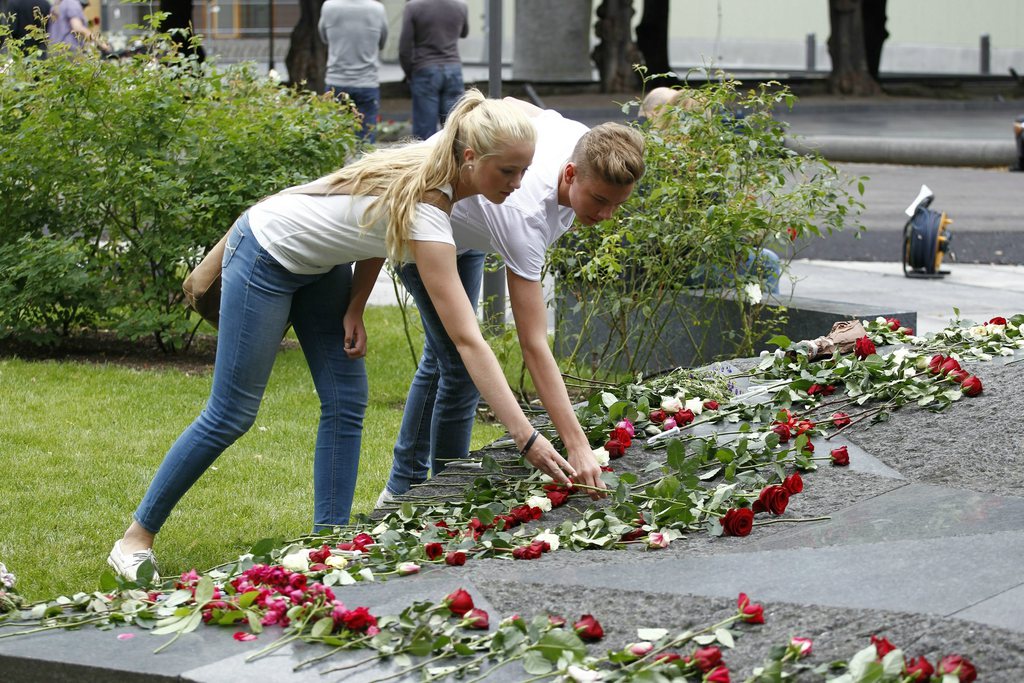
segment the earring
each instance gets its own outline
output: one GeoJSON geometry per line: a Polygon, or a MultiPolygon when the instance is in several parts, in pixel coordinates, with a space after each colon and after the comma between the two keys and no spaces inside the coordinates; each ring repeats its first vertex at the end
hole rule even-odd
{"type": "Polygon", "coordinates": [[[468,164],[467,166],[470,171],[472,172],[473,168],[474,168],[473,164],[468,164]]]}

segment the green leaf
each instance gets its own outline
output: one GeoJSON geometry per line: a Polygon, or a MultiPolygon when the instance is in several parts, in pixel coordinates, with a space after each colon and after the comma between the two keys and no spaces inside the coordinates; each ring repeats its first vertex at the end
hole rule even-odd
{"type": "Polygon", "coordinates": [[[211,601],[213,597],[215,589],[213,579],[206,574],[199,579],[195,589],[195,599],[197,604],[203,605],[211,601]]]}
{"type": "Polygon", "coordinates": [[[556,629],[546,632],[534,647],[542,654],[544,658],[553,663],[558,661],[565,653],[571,654],[573,659],[582,659],[586,654],[586,647],[582,640],[573,632],[565,629],[556,629]]]}
{"type": "Polygon", "coordinates": [[[719,643],[728,648],[735,648],[735,643],[732,634],[728,629],[720,628],[715,631],[715,636],[719,643]]]}
{"type": "Polygon", "coordinates": [[[310,631],[311,636],[314,638],[321,638],[329,634],[334,629],[334,621],[332,617],[328,616],[321,618],[314,623],[310,631]]]}
{"type": "Polygon", "coordinates": [[[415,639],[408,647],[407,651],[414,656],[421,657],[428,655],[433,651],[433,640],[428,637],[415,639]]]}
{"type": "Polygon", "coordinates": [[[101,592],[108,593],[116,592],[118,589],[118,585],[116,577],[112,570],[108,568],[103,571],[99,579],[99,588],[101,592]]]}
{"type": "Polygon", "coordinates": [[[271,556],[271,552],[281,544],[281,539],[277,538],[264,538],[256,542],[249,551],[252,555],[254,561],[259,562],[265,560],[269,560],[271,556]]]}
{"type": "Polygon", "coordinates": [[[540,651],[532,650],[527,652],[522,661],[522,665],[527,674],[534,675],[542,675],[551,672],[554,668],[552,662],[547,659],[540,651]]]}
{"type": "Polygon", "coordinates": [[[775,335],[766,342],[769,344],[775,345],[781,348],[788,348],[792,345],[792,341],[788,337],[784,335],[775,335]]]}

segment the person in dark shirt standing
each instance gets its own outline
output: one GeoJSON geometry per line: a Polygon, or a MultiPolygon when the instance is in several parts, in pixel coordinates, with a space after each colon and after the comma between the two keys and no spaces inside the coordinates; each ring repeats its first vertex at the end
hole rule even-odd
{"type": "Polygon", "coordinates": [[[458,51],[458,39],[468,36],[468,9],[466,3],[459,0],[410,0],[405,7],[399,47],[400,63],[409,82],[412,96],[413,136],[427,140],[444,122],[450,109],[464,91],[461,60],[458,51]]]}
{"type": "Polygon", "coordinates": [[[45,31],[45,19],[50,15],[51,9],[50,3],[46,0],[0,0],[0,23],[10,27],[10,38],[24,41],[22,48],[27,51],[31,47],[38,47],[45,56],[46,46],[45,40],[36,40],[29,36],[28,28],[33,25],[45,31]]]}

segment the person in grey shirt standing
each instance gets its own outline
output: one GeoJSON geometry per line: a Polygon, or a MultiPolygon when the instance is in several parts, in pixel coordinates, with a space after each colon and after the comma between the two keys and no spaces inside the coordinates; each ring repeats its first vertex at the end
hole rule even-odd
{"type": "Polygon", "coordinates": [[[399,50],[400,63],[409,82],[412,96],[413,135],[424,140],[433,135],[444,122],[450,109],[464,91],[461,61],[458,50],[458,39],[469,35],[467,3],[457,0],[409,0],[404,11],[399,50]]]}
{"type": "Polygon", "coordinates": [[[337,97],[344,93],[352,100],[362,117],[362,139],[375,143],[374,129],[379,111],[380,95],[378,68],[379,53],[386,43],[388,32],[386,11],[379,0],[326,0],[322,6],[318,27],[320,35],[329,48],[325,78],[326,89],[337,97]]]}

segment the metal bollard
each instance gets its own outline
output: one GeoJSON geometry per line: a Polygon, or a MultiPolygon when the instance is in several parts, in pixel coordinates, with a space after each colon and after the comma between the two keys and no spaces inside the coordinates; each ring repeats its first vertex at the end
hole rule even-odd
{"type": "Polygon", "coordinates": [[[816,69],[816,34],[812,33],[806,34],[806,68],[807,72],[814,72],[816,69]]]}
{"type": "Polygon", "coordinates": [[[987,75],[991,73],[991,44],[989,34],[982,34],[980,38],[980,73],[983,75],[987,75]]]}
{"type": "Polygon", "coordinates": [[[1017,159],[1015,165],[1011,167],[1012,171],[1024,172],[1024,114],[1017,117],[1013,125],[1015,143],[1016,147],[1017,159]]]}

